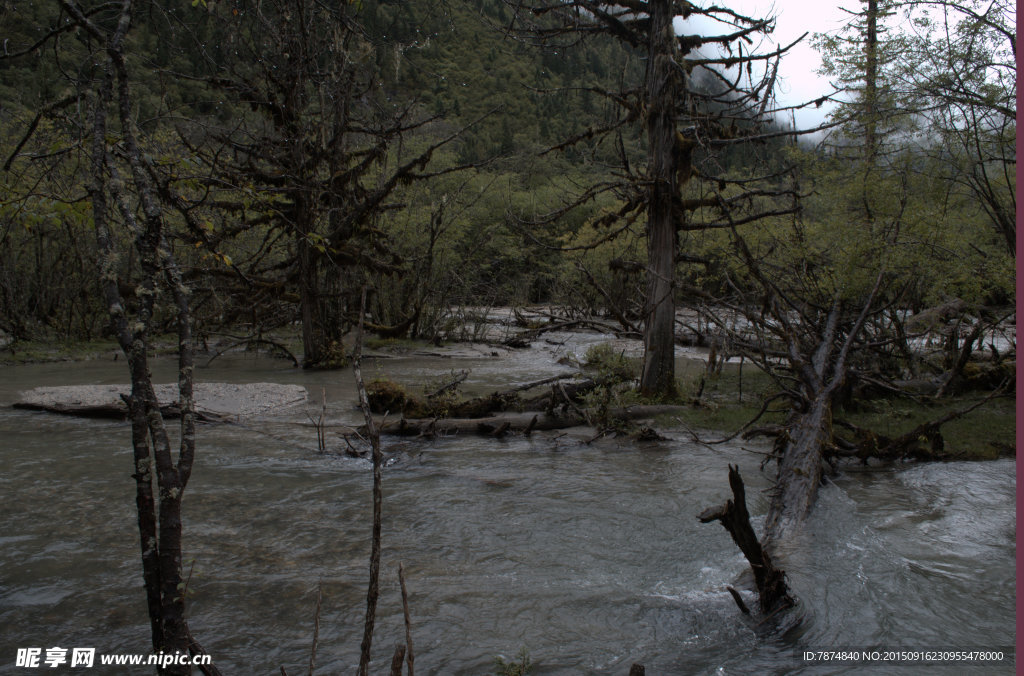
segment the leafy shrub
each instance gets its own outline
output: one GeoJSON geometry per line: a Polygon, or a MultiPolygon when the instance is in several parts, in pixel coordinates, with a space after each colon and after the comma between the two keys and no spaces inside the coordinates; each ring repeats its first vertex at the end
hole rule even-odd
{"type": "Polygon", "coordinates": [[[525,676],[532,672],[533,667],[526,649],[522,648],[513,660],[508,661],[502,656],[495,657],[495,676],[525,676]]]}

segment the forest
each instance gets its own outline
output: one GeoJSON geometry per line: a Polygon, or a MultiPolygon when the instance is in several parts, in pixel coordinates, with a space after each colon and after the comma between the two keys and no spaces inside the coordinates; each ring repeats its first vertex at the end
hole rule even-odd
{"type": "MultiPolygon", "coordinates": [[[[357,671],[369,674],[381,572],[386,463],[404,445],[463,435],[493,446],[509,435],[587,427],[586,438],[663,443],[667,432],[707,449],[741,440],[763,444],[762,478],[740,477],[739,462],[722,460],[718,491],[730,501],[687,516],[722,524],[751,567],[751,594],[727,588],[739,611],[776,623],[813,590],[793,591],[785,571],[823,487],[845,469],[1015,456],[1016,6],[1003,0],[860,0],[848,7],[844,29],[803,37],[819,50],[831,88],[809,102],[785,102],[777,95],[779,66],[792,46],[771,41],[776,19],[683,0],[357,0],[63,0],[53,3],[0,0],[0,344],[10,365],[116,343],[131,390],[122,397],[130,427],[135,504],[152,653],[204,655],[186,612],[188,525],[182,505],[211,417],[196,406],[202,361],[261,351],[296,367],[288,383],[353,379],[360,423],[346,428],[343,455],[364,459],[372,469],[372,512],[359,522],[369,541],[370,574],[357,671]],[[573,373],[549,370],[471,387],[470,367],[430,383],[362,372],[375,357],[473,344],[504,358],[588,332],[608,339],[572,356],[573,373]],[[157,396],[153,371],[173,356],[176,386],[171,408],[157,396]],[[794,112],[828,109],[819,127],[798,129],[794,112]],[[752,498],[744,479],[765,489],[752,498]]],[[[387,667],[379,645],[373,671],[414,672],[406,581],[400,572],[406,634],[387,667]]],[[[315,429],[320,453],[327,450],[325,388],[315,429]]],[[[505,673],[527,673],[525,652],[519,665],[503,662],[505,673]]],[[[169,664],[158,673],[192,673],[189,666],[169,664]]]]}

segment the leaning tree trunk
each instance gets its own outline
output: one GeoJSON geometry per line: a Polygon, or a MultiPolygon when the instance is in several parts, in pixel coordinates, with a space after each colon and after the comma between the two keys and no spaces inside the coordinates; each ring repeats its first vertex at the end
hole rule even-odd
{"type": "MultiPolygon", "coordinates": [[[[783,311],[773,313],[787,346],[790,370],[798,384],[792,392],[794,407],[785,425],[775,431],[778,472],[763,533],[759,542],[754,534],[745,505],[745,493],[737,469],[730,466],[730,483],[735,498],[719,508],[706,510],[699,516],[703,522],[720,521],[746,556],[754,572],[762,610],[771,613],[794,604],[786,586],[784,572],[776,568],[772,559],[777,542],[801,526],[815,502],[822,475],[824,449],[831,439],[831,416],[833,403],[846,375],[848,354],[874,297],[873,292],[844,340],[839,341],[842,304],[837,296],[820,330],[813,333],[798,330],[783,311]]],[[[746,612],[742,601],[734,590],[730,590],[737,603],[746,612]]]]}
{"type": "Polygon", "coordinates": [[[668,0],[651,0],[649,4],[651,25],[647,76],[647,104],[648,158],[650,189],[647,211],[648,273],[647,297],[645,302],[644,359],[640,385],[641,393],[650,396],[670,396],[676,393],[674,342],[674,269],[676,249],[676,230],[673,215],[679,167],[675,150],[675,114],[678,91],[679,66],[675,61],[676,41],[672,25],[672,3],[668,0]]]}
{"type": "MultiPolygon", "coordinates": [[[[92,178],[89,188],[98,247],[100,254],[100,272],[101,284],[111,321],[120,346],[128,359],[129,370],[132,375],[132,390],[136,389],[135,373],[143,373],[145,368],[145,344],[140,335],[139,350],[132,349],[136,339],[130,331],[124,303],[117,285],[117,264],[119,257],[114,244],[114,238],[108,226],[109,209],[106,181],[106,110],[112,98],[110,67],[99,82],[94,111],[91,167],[92,178]]],[[[151,639],[154,650],[158,650],[162,643],[163,629],[161,606],[159,561],[157,544],[156,498],[153,489],[152,459],[148,439],[149,431],[141,398],[131,397],[127,400],[132,428],[133,464],[135,471],[132,476],[136,483],[137,523],[140,537],[143,578],[151,627],[151,639]]],[[[142,316],[136,327],[144,325],[146,317],[142,316]]],[[[140,310],[146,311],[149,303],[143,302],[140,310]]],[[[143,294],[143,300],[149,298],[152,294],[143,294]]]]}
{"type": "Polygon", "coordinates": [[[797,390],[800,395],[777,443],[780,453],[776,484],[770,504],[763,541],[770,551],[775,542],[802,523],[812,508],[821,482],[824,450],[832,437],[832,407],[847,375],[849,354],[872,307],[883,277],[881,272],[848,331],[842,328],[843,305],[838,292],[823,323],[813,335],[803,330],[805,336],[815,335],[814,340],[799,340],[797,328],[789,320],[784,312],[776,311],[774,315],[785,334],[789,358],[789,369],[799,383],[797,390]]]}
{"type": "Polygon", "coordinates": [[[785,437],[780,439],[781,453],[775,490],[772,495],[763,541],[768,548],[783,537],[788,530],[802,522],[809,513],[816,498],[823,471],[823,447],[831,439],[831,419],[832,397],[820,392],[811,402],[808,410],[792,414],[787,424],[785,437]]]}

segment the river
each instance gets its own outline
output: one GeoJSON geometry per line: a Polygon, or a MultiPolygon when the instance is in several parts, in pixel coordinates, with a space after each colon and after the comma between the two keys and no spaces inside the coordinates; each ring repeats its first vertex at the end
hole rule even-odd
{"type": "MultiPolygon", "coordinates": [[[[383,576],[372,672],[384,673],[394,645],[404,638],[397,574],[399,561],[406,571],[418,674],[493,674],[495,656],[527,651],[537,674],[625,674],[634,661],[646,665],[648,674],[922,673],[922,664],[825,663],[804,660],[804,652],[836,649],[1003,650],[1002,664],[930,666],[929,673],[1014,673],[1015,615],[1015,461],[906,465],[896,469],[848,469],[825,487],[804,535],[788,543],[781,560],[801,605],[782,621],[758,626],[739,612],[723,587],[743,582],[745,562],[719,524],[700,525],[695,515],[728,497],[727,464],[738,464],[748,486],[748,500],[758,527],[768,506],[758,446],[740,443],[711,448],[693,444],[682,430],[666,429],[669,441],[642,443],[611,439],[583,445],[584,433],[547,433],[496,440],[462,437],[423,442],[389,440],[401,461],[385,471],[383,576]]],[[[350,372],[305,373],[279,361],[232,355],[197,373],[205,381],[302,383],[312,401],[256,425],[206,425],[200,429],[197,461],[184,506],[190,625],[225,674],[307,673],[317,585],[323,586],[317,674],[352,673],[358,660],[368,567],[371,471],[367,461],[318,452],[308,416],[318,416],[320,393],[325,391],[331,422],[358,421],[350,372]]],[[[73,418],[11,409],[19,391],[42,385],[127,382],[125,363],[108,361],[6,367],[0,391],[0,674],[30,673],[14,666],[17,647],[93,647],[100,653],[147,653],[149,638],[137,542],[129,429],[124,422],[73,418]]],[[[366,378],[382,373],[411,384],[470,367],[469,388],[484,389],[550,375],[565,345],[495,357],[486,349],[452,358],[440,352],[364,362],[366,378]]],[[[171,382],[174,364],[159,360],[155,380],[171,382]]],[[[85,673],[131,673],[98,666],[85,673]]],[[[342,447],[332,429],[327,442],[342,447]]]]}

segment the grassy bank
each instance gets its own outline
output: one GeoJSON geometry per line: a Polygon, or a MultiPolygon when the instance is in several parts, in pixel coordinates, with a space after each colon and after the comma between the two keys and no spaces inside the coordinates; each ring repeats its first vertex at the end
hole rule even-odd
{"type": "Polygon", "coordinates": [[[27,341],[15,341],[6,345],[0,352],[0,365],[11,365],[104,359],[112,360],[115,354],[120,354],[120,349],[114,341],[67,342],[27,341]]]}
{"type": "MultiPolygon", "coordinates": [[[[737,364],[727,364],[717,376],[705,376],[703,361],[693,360],[680,367],[680,390],[682,397],[692,405],[683,413],[659,422],[667,427],[681,422],[689,428],[730,432],[737,430],[753,418],[761,408],[763,402],[774,391],[771,379],[747,363],[741,370],[737,364]]],[[[1012,394],[992,399],[963,417],[944,424],[941,429],[949,459],[993,459],[1015,455],[1016,423],[1016,400],[1012,394]]],[[[955,410],[966,408],[984,398],[986,392],[971,392],[964,395],[935,401],[927,399],[889,398],[856,401],[856,410],[837,410],[835,418],[889,437],[896,437],[955,410]]],[[[784,421],[786,401],[774,402],[758,424],[776,424],[784,421]]]]}

